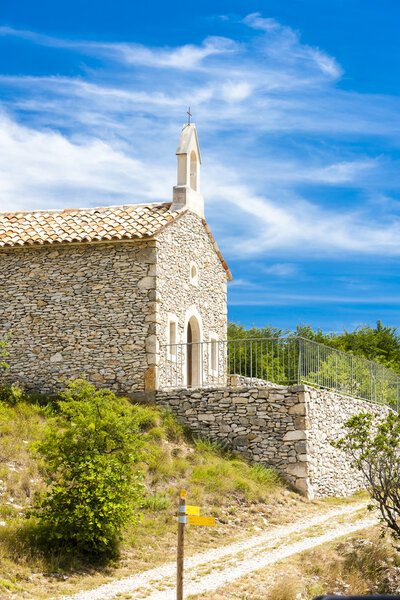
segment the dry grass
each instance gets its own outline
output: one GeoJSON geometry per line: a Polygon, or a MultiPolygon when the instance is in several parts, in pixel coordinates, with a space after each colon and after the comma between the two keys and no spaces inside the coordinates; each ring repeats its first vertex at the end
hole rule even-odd
{"type": "MultiPolygon", "coordinates": [[[[320,546],[245,577],[214,592],[201,595],[201,600],[226,600],[226,598],[244,600],[310,600],[320,595],[329,594],[353,595],[375,593],[399,594],[400,588],[400,555],[392,546],[390,539],[381,537],[379,528],[375,527],[360,532],[345,539],[320,546]]],[[[200,600],[200,596],[191,596],[191,600],[200,600]]]]}
{"type": "Polygon", "coordinates": [[[31,444],[40,438],[52,412],[52,405],[37,405],[27,402],[21,402],[13,407],[0,405],[0,478],[5,489],[0,496],[0,522],[5,522],[6,526],[0,526],[0,598],[13,598],[32,597],[38,600],[92,588],[117,578],[159,565],[174,559],[176,548],[176,508],[178,492],[182,488],[188,490],[188,503],[201,506],[201,514],[217,517],[216,528],[188,528],[186,536],[186,555],[191,554],[252,535],[273,525],[290,522],[306,514],[332,508],[332,502],[309,501],[285,487],[273,471],[261,466],[252,466],[207,441],[191,440],[170,414],[148,406],[136,406],[143,432],[150,444],[148,457],[145,465],[147,494],[142,510],[143,516],[141,523],[135,527],[128,526],[119,560],[101,565],[88,564],[87,560],[73,554],[44,553],[40,548],[40,532],[35,523],[24,518],[25,511],[30,504],[35,490],[42,486],[40,466],[30,452],[31,444]]]}
{"type": "Polygon", "coordinates": [[[292,576],[288,576],[278,581],[272,585],[268,595],[269,600],[296,600],[301,590],[301,585],[299,579],[292,576]]]}

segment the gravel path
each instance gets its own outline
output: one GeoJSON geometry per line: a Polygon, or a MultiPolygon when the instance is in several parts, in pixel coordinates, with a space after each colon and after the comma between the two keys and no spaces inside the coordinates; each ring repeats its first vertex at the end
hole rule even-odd
{"type": "MultiPolygon", "coordinates": [[[[321,515],[300,520],[292,524],[273,528],[263,533],[238,542],[197,554],[185,560],[185,580],[184,591],[185,598],[190,595],[213,591],[227,583],[272,564],[277,561],[377,523],[377,517],[371,516],[355,519],[355,514],[362,509],[366,509],[366,502],[329,511],[321,515]],[[345,521],[338,525],[338,520],[345,521]],[[319,531],[323,525],[324,532],[319,531]]],[[[171,562],[159,567],[103,585],[93,590],[79,592],[71,596],[63,596],[61,600],[110,600],[121,594],[131,595],[132,600],[175,600],[176,562],[171,562]]]]}

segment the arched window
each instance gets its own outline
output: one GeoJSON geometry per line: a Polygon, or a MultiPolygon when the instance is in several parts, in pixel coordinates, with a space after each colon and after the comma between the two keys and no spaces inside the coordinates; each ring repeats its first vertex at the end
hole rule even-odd
{"type": "Polygon", "coordinates": [[[190,186],[193,190],[197,191],[197,175],[198,163],[196,153],[192,150],[190,157],[190,186]]]}

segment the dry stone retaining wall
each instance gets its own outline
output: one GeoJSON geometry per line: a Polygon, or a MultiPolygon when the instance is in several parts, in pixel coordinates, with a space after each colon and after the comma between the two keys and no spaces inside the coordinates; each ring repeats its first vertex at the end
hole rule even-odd
{"type": "Polygon", "coordinates": [[[157,403],[175,413],[182,422],[189,426],[194,433],[222,443],[253,461],[273,466],[291,483],[310,498],[331,495],[347,496],[364,487],[360,474],[351,468],[345,455],[331,446],[330,440],[337,439],[343,434],[342,425],[351,416],[365,410],[373,412],[379,417],[386,415],[389,409],[328,391],[301,385],[268,388],[246,387],[234,388],[161,391],[156,393],[157,403]]]}
{"type": "Polygon", "coordinates": [[[322,389],[308,388],[306,394],[308,450],[308,475],[310,487],[316,496],[325,496],[342,494],[349,495],[363,488],[362,477],[359,471],[349,468],[349,459],[344,453],[337,450],[327,441],[330,439],[338,440],[343,433],[342,424],[351,417],[362,412],[369,412],[375,414],[378,419],[387,415],[390,410],[387,406],[378,405],[359,399],[341,395],[337,393],[322,389]]]}

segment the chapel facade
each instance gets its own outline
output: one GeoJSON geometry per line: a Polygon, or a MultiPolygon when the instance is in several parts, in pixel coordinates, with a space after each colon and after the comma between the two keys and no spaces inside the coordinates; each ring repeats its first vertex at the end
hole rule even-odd
{"type": "Polygon", "coordinates": [[[6,374],[10,381],[20,381],[26,388],[51,391],[63,385],[63,381],[84,375],[99,387],[108,387],[119,393],[141,393],[176,384],[191,387],[201,386],[200,372],[211,376],[219,367],[219,342],[226,339],[227,317],[227,282],[232,277],[204,218],[204,202],[200,192],[200,153],[195,124],[183,126],[177,150],[178,174],[172,202],[92,208],[6,213],[0,214],[0,337],[10,332],[8,361],[11,367],[6,374]]]}

